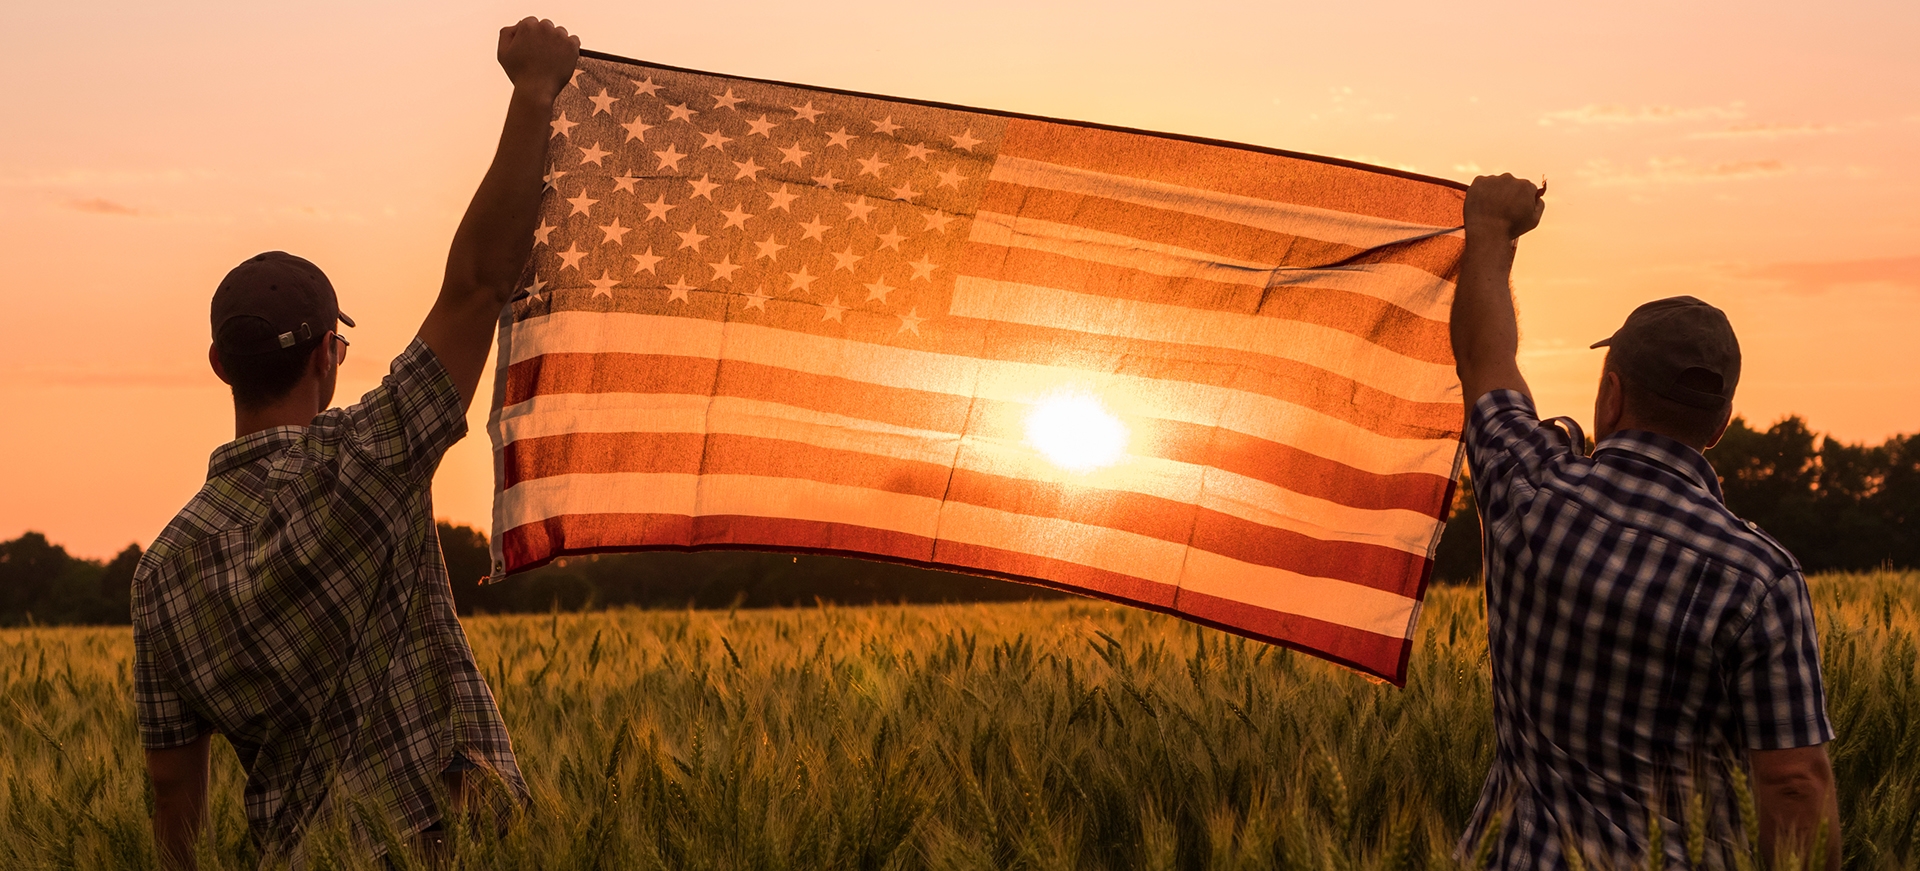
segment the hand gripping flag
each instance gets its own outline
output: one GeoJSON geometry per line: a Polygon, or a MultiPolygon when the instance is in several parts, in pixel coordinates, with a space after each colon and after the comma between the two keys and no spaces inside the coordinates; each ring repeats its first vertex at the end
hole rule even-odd
{"type": "Polygon", "coordinates": [[[1334,160],[1216,142],[695,72],[589,53],[555,107],[545,201],[524,291],[502,316],[492,421],[497,477],[493,543],[497,578],[573,553],[719,548],[846,554],[1039,583],[1156,610],[1296,648],[1399,682],[1456,474],[1462,413],[1445,324],[1462,244],[1459,184],[1334,160]]]}

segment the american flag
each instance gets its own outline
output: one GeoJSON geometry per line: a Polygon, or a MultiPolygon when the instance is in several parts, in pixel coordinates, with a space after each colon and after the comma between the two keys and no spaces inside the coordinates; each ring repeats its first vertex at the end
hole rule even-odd
{"type": "Polygon", "coordinates": [[[543,214],[524,291],[502,316],[491,432],[496,455],[496,577],[574,553],[727,547],[848,554],[1036,582],[1165,612],[1307,651],[1399,683],[1454,481],[1462,413],[1445,324],[1462,242],[1460,185],[1376,168],[1244,146],[682,70],[589,53],[555,107],[543,214]]]}

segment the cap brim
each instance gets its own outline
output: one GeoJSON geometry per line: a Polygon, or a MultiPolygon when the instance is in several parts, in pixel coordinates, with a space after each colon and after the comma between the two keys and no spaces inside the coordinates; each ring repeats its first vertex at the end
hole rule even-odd
{"type": "Polygon", "coordinates": [[[351,327],[355,327],[357,326],[353,319],[352,319],[343,312],[336,311],[337,319],[346,326],[351,327]]]}
{"type": "MultiPolygon", "coordinates": [[[[1614,340],[1614,336],[1610,336],[1591,345],[1590,344],[1590,349],[1596,349],[1604,347],[1610,347],[1614,340]]],[[[347,323],[351,326],[351,321],[347,323]]]]}

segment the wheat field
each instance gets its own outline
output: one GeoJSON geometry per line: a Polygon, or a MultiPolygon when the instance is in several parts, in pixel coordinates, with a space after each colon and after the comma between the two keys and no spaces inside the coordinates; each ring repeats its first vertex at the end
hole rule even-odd
{"type": "MultiPolygon", "coordinates": [[[[1492,738],[1483,615],[1477,589],[1441,588],[1430,593],[1405,691],[1306,657],[1152,614],[1090,601],[746,611],[614,611],[472,618],[467,629],[512,733],[534,800],[505,831],[455,826],[450,867],[518,869],[1347,869],[1458,868],[1452,848],[1485,774],[1492,738]]],[[[101,627],[0,630],[0,868],[153,868],[147,789],[131,704],[129,629],[101,627]]],[[[1920,638],[1920,573],[1817,576],[1812,583],[1822,635],[1849,869],[1920,868],[1920,690],[1916,690],[1916,638],[1920,638]]],[[[239,764],[222,742],[216,742],[211,825],[201,853],[202,868],[251,868],[256,860],[241,814],[239,764]]],[[[349,848],[338,828],[321,834],[316,868],[382,868],[349,848]]],[[[1740,845],[1706,842],[1711,864],[1751,867],[1740,845]]],[[[393,867],[416,867],[413,855],[398,851],[393,867]]]]}

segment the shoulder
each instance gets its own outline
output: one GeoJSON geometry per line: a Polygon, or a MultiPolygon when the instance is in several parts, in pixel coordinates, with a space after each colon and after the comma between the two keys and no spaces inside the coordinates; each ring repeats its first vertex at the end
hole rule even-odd
{"type": "Polygon", "coordinates": [[[1722,567],[1732,601],[1747,603],[1740,609],[1750,615],[1759,602],[1780,593],[1794,594],[1796,587],[1804,596],[1804,581],[1799,563],[1790,551],[1754,524],[1733,514],[1723,503],[1707,494],[1674,492],[1658,510],[1658,518],[1645,521],[1647,527],[1670,545],[1722,567]]]}
{"type": "Polygon", "coordinates": [[[1784,545],[1768,534],[1756,523],[1740,518],[1722,505],[1720,508],[1726,522],[1730,541],[1756,574],[1772,578],[1797,577],[1803,572],[1797,559],[1784,545]]]}
{"type": "Polygon", "coordinates": [[[342,449],[359,451],[383,465],[390,465],[421,441],[449,442],[465,432],[465,405],[443,364],[424,341],[416,337],[392,362],[390,370],[381,382],[352,405],[329,409],[314,418],[304,448],[319,457],[342,449]]]}
{"type": "Polygon", "coordinates": [[[1563,417],[1547,422],[1540,418],[1530,397],[1517,391],[1501,389],[1488,392],[1475,403],[1469,414],[1464,435],[1470,467],[1476,488],[1502,480],[1515,479],[1536,482],[1554,469],[1571,462],[1584,460],[1585,439],[1577,424],[1563,417]]]}
{"type": "Polygon", "coordinates": [[[213,482],[209,482],[167,525],[141,556],[131,582],[132,612],[135,628],[140,629],[157,600],[180,587],[182,578],[190,569],[196,552],[201,551],[231,525],[213,503],[210,492],[213,482]]]}

